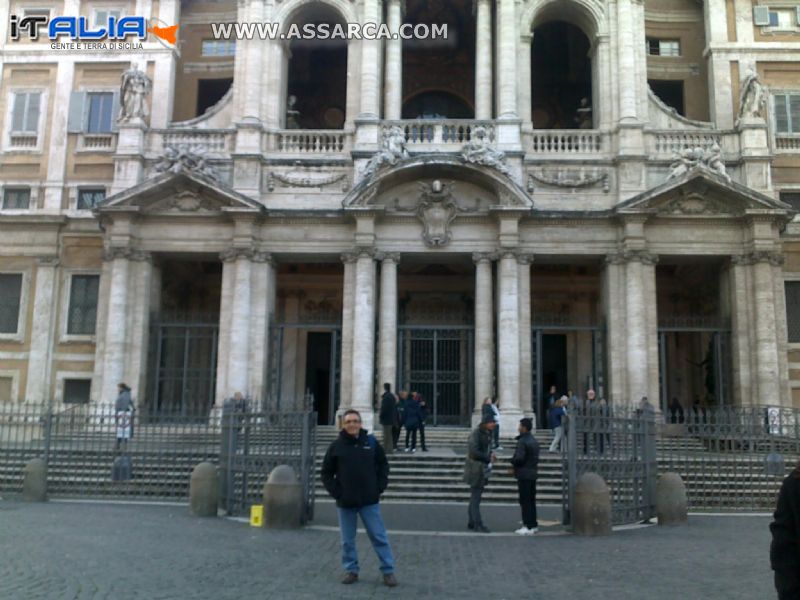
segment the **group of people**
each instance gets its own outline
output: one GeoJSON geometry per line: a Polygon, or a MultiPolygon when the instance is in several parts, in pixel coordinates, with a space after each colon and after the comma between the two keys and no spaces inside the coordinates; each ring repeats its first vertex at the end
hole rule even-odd
{"type": "Polygon", "coordinates": [[[403,389],[396,396],[391,390],[391,384],[385,382],[379,410],[379,420],[383,433],[383,445],[387,451],[396,452],[400,450],[398,446],[402,428],[406,429],[404,452],[416,453],[417,433],[419,432],[421,446],[423,453],[428,451],[425,438],[425,424],[428,414],[427,404],[422,395],[415,391],[409,392],[403,389]]]}

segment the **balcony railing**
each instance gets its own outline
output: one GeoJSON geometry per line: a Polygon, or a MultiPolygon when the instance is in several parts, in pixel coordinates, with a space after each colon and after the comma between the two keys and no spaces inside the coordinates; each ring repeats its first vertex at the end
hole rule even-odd
{"type": "Polygon", "coordinates": [[[290,154],[336,154],[347,152],[351,149],[352,135],[349,131],[339,130],[318,130],[288,129],[266,133],[266,147],[269,151],[290,154]]]}
{"type": "Polygon", "coordinates": [[[415,119],[413,120],[391,121],[384,121],[384,129],[395,126],[399,127],[404,131],[408,151],[458,151],[466,143],[475,139],[475,132],[478,127],[483,127],[486,133],[486,139],[492,144],[495,140],[495,126],[493,122],[461,119],[415,119]]]}
{"type": "Polygon", "coordinates": [[[10,135],[10,148],[16,150],[35,150],[38,146],[38,133],[16,133],[12,132],[10,135]]]}
{"type": "Polygon", "coordinates": [[[116,134],[102,133],[95,134],[93,133],[83,133],[79,135],[78,146],[78,151],[93,152],[112,152],[115,148],[116,138],[116,134]]]}
{"type": "Polygon", "coordinates": [[[607,153],[609,150],[608,133],[597,130],[534,130],[529,135],[530,142],[526,146],[529,152],[534,154],[563,155],[598,155],[607,153]]]}
{"type": "Polygon", "coordinates": [[[185,148],[192,151],[202,151],[209,154],[226,154],[232,152],[234,146],[235,132],[231,130],[203,130],[199,129],[185,130],[176,130],[165,129],[161,130],[151,130],[149,136],[149,151],[160,155],[168,147],[185,148]]]}
{"type": "Polygon", "coordinates": [[[800,135],[792,135],[776,134],[775,139],[775,151],[781,153],[800,153],[800,135]]]}

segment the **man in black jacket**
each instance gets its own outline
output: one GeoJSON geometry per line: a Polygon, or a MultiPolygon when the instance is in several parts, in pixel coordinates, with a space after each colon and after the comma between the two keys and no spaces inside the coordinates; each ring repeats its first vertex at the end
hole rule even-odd
{"type": "Polygon", "coordinates": [[[531,535],[538,532],[538,524],[536,506],[536,482],[538,475],[538,466],[540,449],[538,442],[531,432],[533,424],[531,418],[522,418],[518,428],[517,446],[511,461],[514,468],[514,475],[518,482],[518,491],[522,514],[523,526],[514,532],[520,535],[531,535]]]}
{"type": "Polygon", "coordinates": [[[391,385],[388,383],[384,383],[384,392],[382,396],[379,415],[379,421],[382,427],[383,437],[383,445],[386,451],[392,452],[395,448],[393,429],[396,421],[397,403],[397,398],[391,391],[391,385]]]}
{"type": "Polygon", "coordinates": [[[381,514],[379,504],[380,495],[384,492],[388,484],[389,465],[383,449],[374,437],[361,428],[361,417],[358,411],[351,409],[344,412],[342,419],[343,428],[337,439],[332,442],[324,457],[321,470],[321,478],[326,489],[336,501],[340,526],[342,549],[342,561],[345,573],[341,581],[345,584],[355,583],[358,579],[359,565],[355,541],[358,514],[360,514],[369,538],[378,557],[385,585],[392,587],[398,585],[394,573],[394,560],[381,514]]]}
{"type": "Polygon", "coordinates": [[[774,578],[779,600],[800,600],[800,462],[793,472],[784,480],[779,494],[773,522],[769,525],[772,535],[770,553],[771,566],[775,573],[774,578]]]}

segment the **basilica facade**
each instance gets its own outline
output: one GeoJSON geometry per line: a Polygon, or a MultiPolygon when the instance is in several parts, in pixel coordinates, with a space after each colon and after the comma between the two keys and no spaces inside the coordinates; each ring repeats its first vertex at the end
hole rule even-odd
{"type": "Polygon", "coordinates": [[[614,405],[647,397],[662,407],[674,397],[683,405],[800,404],[800,228],[793,218],[800,199],[800,18],[794,2],[738,0],[107,0],[10,0],[10,16],[83,16],[91,24],[135,14],[160,27],[179,25],[174,45],[152,35],[132,49],[55,49],[47,39],[13,38],[5,15],[0,25],[0,406],[46,402],[58,408],[113,403],[118,382],[128,382],[140,411],[184,415],[210,412],[237,391],[273,409],[293,410],[311,400],[323,424],[350,406],[361,410],[370,427],[383,382],[423,394],[435,425],[469,425],[485,397],[496,396],[508,428],[523,415],[541,417],[549,388],[582,396],[589,387],[614,405]],[[275,22],[284,34],[292,25],[447,24],[446,39],[220,39],[211,24],[275,22]]]}

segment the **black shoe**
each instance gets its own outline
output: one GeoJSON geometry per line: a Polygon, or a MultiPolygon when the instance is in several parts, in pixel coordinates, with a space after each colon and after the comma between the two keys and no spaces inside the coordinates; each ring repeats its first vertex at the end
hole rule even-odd
{"type": "Polygon", "coordinates": [[[386,574],[384,575],[383,576],[383,580],[384,584],[388,587],[396,587],[398,584],[397,580],[394,574],[386,574]]]}
{"type": "Polygon", "coordinates": [[[480,525],[475,527],[475,531],[479,533],[490,533],[489,529],[483,525],[480,525]]]}
{"type": "Polygon", "coordinates": [[[426,448],[422,448],[423,453],[424,452],[428,452],[428,449],[426,448]]]}
{"type": "Polygon", "coordinates": [[[341,584],[350,584],[354,583],[358,581],[358,574],[353,572],[346,572],[343,576],[341,580],[341,584]]]}
{"type": "Polygon", "coordinates": [[[475,529],[475,526],[472,522],[468,523],[468,529],[473,530],[475,529]]]}

